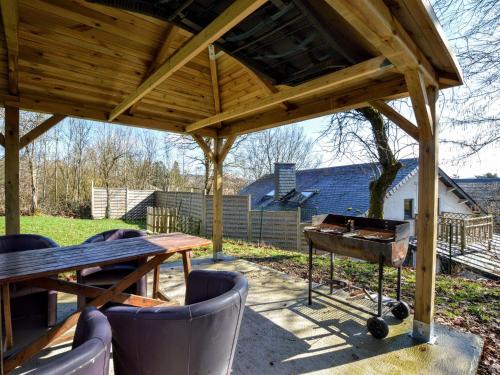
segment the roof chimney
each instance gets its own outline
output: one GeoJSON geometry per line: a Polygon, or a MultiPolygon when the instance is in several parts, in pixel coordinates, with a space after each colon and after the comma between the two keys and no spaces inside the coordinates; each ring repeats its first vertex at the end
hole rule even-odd
{"type": "Polygon", "coordinates": [[[275,163],[274,179],[275,181],[274,192],[274,200],[280,200],[287,194],[296,188],[296,172],[294,163],[275,163]]]}

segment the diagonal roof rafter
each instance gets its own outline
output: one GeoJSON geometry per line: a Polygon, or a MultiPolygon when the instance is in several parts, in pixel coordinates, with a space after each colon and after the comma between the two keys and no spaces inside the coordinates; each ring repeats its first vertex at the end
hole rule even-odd
{"type": "Polygon", "coordinates": [[[109,113],[108,121],[112,121],[127,110],[181,68],[193,58],[207,48],[209,44],[213,43],[261,6],[268,0],[237,0],[223,12],[204,29],[194,36],[181,48],[156,69],[154,73],[145,80],[141,85],[109,113]]]}
{"type": "Polygon", "coordinates": [[[393,65],[387,62],[384,56],[380,56],[335,72],[323,77],[315,79],[294,87],[288,88],[266,97],[237,107],[196,122],[186,127],[186,132],[193,132],[217,123],[260,111],[274,105],[291,100],[302,98],[326,92],[340,86],[356,82],[362,79],[373,78],[394,69],[393,65]]]}
{"type": "Polygon", "coordinates": [[[418,47],[396,18],[394,18],[389,9],[382,0],[324,0],[338,13],[359,33],[371,44],[394,64],[399,69],[401,73],[405,73],[407,69],[412,69],[417,68],[421,69],[427,82],[432,85],[437,86],[438,77],[434,68],[427,58],[418,47]]]}

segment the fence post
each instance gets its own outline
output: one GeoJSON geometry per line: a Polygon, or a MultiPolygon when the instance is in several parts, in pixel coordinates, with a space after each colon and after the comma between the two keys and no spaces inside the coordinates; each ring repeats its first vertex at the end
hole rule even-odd
{"type": "Polygon", "coordinates": [[[128,219],[128,210],[129,190],[127,186],[125,189],[125,221],[129,220],[128,219]]]}
{"type": "Polygon", "coordinates": [[[95,219],[94,212],[94,182],[92,179],[91,184],[91,218],[94,219],[95,219]]]}
{"type": "Polygon", "coordinates": [[[247,241],[250,242],[252,241],[252,223],[251,204],[251,195],[248,195],[247,214],[247,241]]]}
{"type": "Polygon", "coordinates": [[[464,254],[466,245],[466,235],[465,231],[466,231],[465,219],[464,219],[461,224],[461,250],[462,254],[464,254]]]}
{"type": "Polygon", "coordinates": [[[201,226],[200,230],[202,235],[207,236],[207,197],[206,190],[205,188],[202,192],[201,207],[201,226]]]}
{"type": "Polygon", "coordinates": [[[301,238],[302,234],[300,228],[301,230],[301,208],[300,205],[297,209],[297,229],[296,231],[297,239],[296,243],[297,251],[301,252],[301,238]]]}

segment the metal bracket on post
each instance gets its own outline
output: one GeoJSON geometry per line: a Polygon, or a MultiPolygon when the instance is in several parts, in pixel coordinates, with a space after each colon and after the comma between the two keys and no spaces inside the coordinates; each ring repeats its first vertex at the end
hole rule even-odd
{"type": "Polygon", "coordinates": [[[409,334],[413,339],[419,342],[426,343],[433,345],[436,343],[437,337],[434,333],[434,321],[429,324],[415,320],[413,322],[413,332],[409,334]]]}

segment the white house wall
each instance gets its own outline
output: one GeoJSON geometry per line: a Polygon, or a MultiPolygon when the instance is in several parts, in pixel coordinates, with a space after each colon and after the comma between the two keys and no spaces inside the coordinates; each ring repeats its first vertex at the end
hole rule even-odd
{"type": "MultiPolygon", "coordinates": [[[[412,176],[394,192],[391,196],[387,198],[384,204],[384,217],[388,219],[399,220],[404,220],[404,199],[413,199],[414,207],[414,214],[418,214],[418,199],[417,195],[418,187],[418,172],[416,174],[412,176]]],[[[439,208],[440,212],[452,212],[469,214],[473,211],[464,203],[460,203],[460,200],[454,192],[448,191],[446,186],[439,180],[438,191],[439,189],[439,208]]],[[[412,224],[411,233],[414,233],[414,224],[412,219],[412,224]]]]}

